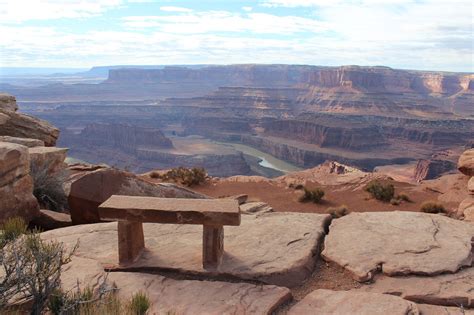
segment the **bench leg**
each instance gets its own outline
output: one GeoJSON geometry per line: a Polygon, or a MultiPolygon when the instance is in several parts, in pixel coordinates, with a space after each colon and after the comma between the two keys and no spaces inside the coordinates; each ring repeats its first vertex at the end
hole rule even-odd
{"type": "Polygon", "coordinates": [[[118,221],[118,241],[119,263],[121,265],[132,263],[137,260],[141,253],[144,248],[144,241],[143,226],[141,222],[122,221],[118,221]]]}
{"type": "Polygon", "coordinates": [[[224,231],[223,226],[209,226],[203,225],[203,268],[215,268],[219,266],[222,261],[223,253],[224,251],[223,247],[224,237],[224,231]]]}

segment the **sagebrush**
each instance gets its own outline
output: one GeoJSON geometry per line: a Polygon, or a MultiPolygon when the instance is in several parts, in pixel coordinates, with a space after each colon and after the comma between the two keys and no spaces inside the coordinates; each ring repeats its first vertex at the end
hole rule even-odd
{"type": "Polygon", "coordinates": [[[307,202],[320,203],[325,194],[324,190],[323,190],[320,188],[309,189],[305,187],[304,190],[304,194],[299,198],[300,202],[307,202]]]}
{"type": "Polygon", "coordinates": [[[385,202],[390,202],[393,198],[395,193],[395,189],[393,185],[389,183],[383,183],[379,181],[372,181],[366,186],[365,190],[371,194],[375,199],[385,202]]]}
{"type": "Polygon", "coordinates": [[[177,182],[181,184],[189,187],[202,184],[206,181],[207,174],[204,168],[190,168],[192,169],[181,167],[177,167],[179,168],[174,168],[170,170],[163,174],[159,174],[158,172],[153,172],[150,176],[153,178],[158,178],[164,181],[170,181],[177,182]]]}
{"type": "Polygon", "coordinates": [[[68,178],[68,170],[62,169],[53,171],[50,160],[44,163],[32,162],[30,168],[30,174],[33,180],[34,189],[33,193],[39,203],[43,208],[58,212],[62,212],[68,208],[67,197],[64,188],[64,184],[68,178]]]}

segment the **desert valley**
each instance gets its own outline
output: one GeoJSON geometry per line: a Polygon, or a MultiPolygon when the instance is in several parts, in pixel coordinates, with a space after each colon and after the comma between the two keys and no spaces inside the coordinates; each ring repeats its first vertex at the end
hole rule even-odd
{"type": "Polygon", "coordinates": [[[221,1],[170,0],[0,0],[0,315],[474,315],[474,8],[472,0],[243,0],[221,1]]]}

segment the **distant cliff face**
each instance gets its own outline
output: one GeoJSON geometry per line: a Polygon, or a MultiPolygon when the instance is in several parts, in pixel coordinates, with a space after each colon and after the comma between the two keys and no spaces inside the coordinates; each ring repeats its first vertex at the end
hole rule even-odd
{"type": "Polygon", "coordinates": [[[106,145],[119,148],[129,153],[135,153],[140,145],[147,145],[162,148],[172,148],[173,146],[171,140],[165,137],[163,133],[159,129],[133,126],[122,124],[90,124],[84,128],[78,138],[81,143],[88,144],[98,147],[102,145],[106,145]]]}

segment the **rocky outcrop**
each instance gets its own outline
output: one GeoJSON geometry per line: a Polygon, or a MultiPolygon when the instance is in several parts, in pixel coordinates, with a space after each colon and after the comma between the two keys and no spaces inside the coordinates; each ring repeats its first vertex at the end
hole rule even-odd
{"type": "MultiPolygon", "coordinates": [[[[225,252],[222,263],[217,271],[202,269],[202,227],[193,225],[158,224],[144,223],[145,249],[138,261],[129,267],[134,271],[147,270],[170,270],[181,273],[208,276],[223,275],[289,287],[297,286],[310,276],[318,257],[318,252],[330,220],[330,215],[295,213],[274,213],[241,216],[241,226],[226,226],[224,233],[225,252]]],[[[75,255],[84,258],[92,259],[110,267],[117,266],[118,260],[117,222],[82,225],[49,231],[42,234],[44,239],[53,239],[63,242],[68,246],[75,246],[78,237],[81,241],[75,255]]],[[[119,266],[118,270],[125,270],[119,266]]]]}
{"type": "Polygon", "coordinates": [[[96,170],[79,173],[73,175],[71,180],[69,192],[68,202],[73,224],[80,224],[100,222],[97,207],[112,195],[144,196],[157,197],[180,198],[205,198],[207,197],[184,188],[169,184],[154,184],[136,176],[134,174],[111,168],[100,168],[96,170]]]}
{"type": "Polygon", "coordinates": [[[454,306],[468,308],[474,308],[474,294],[472,285],[474,282],[474,268],[470,267],[462,270],[454,274],[445,274],[429,277],[419,276],[397,277],[381,277],[366,287],[363,287],[364,291],[396,295],[413,302],[448,306],[454,306]]]}
{"type": "Polygon", "coordinates": [[[15,97],[9,95],[1,94],[0,97],[0,136],[9,136],[23,138],[37,139],[43,141],[48,146],[54,146],[59,135],[59,130],[45,121],[26,115],[16,112],[17,108],[15,97]]]}
{"type": "Polygon", "coordinates": [[[0,142],[5,142],[14,143],[26,146],[27,147],[37,147],[44,146],[44,142],[40,140],[36,139],[23,138],[6,136],[0,136],[0,142]]]}
{"type": "Polygon", "coordinates": [[[474,222],[474,149],[471,149],[464,152],[460,157],[458,163],[458,168],[462,173],[471,177],[468,182],[467,189],[470,195],[460,203],[458,210],[458,214],[463,216],[466,221],[474,222]]]}
{"type": "Polygon", "coordinates": [[[29,174],[30,170],[30,159],[27,147],[12,143],[0,142],[0,224],[10,217],[22,217],[27,223],[39,214],[39,206],[37,201],[33,194],[33,180],[29,174]]]}
{"type": "Polygon", "coordinates": [[[424,160],[424,159],[418,161],[414,171],[414,175],[413,176],[416,181],[420,181],[425,180],[434,179],[445,173],[456,169],[456,163],[446,160],[436,160],[438,159],[424,160]]]}
{"type": "Polygon", "coordinates": [[[388,275],[408,275],[412,274],[433,275],[448,272],[453,273],[464,267],[473,265],[474,260],[472,240],[474,236],[474,225],[439,215],[420,213],[395,211],[391,212],[353,213],[332,222],[328,235],[325,240],[325,248],[321,255],[326,259],[335,262],[352,272],[354,277],[358,281],[366,281],[372,279],[375,273],[379,271],[388,275]]]}
{"type": "Polygon", "coordinates": [[[83,129],[78,137],[77,141],[84,145],[89,145],[97,147],[104,146],[110,146],[121,149],[129,153],[135,153],[140,146],[151,146],[157,148],[172,148],[173,146],[171,140],[165,137],[163,133],[159,129],[134,126],[123,124],[89,124],[83,129]]]}
{"type": "MultiPolygon", "coordinates": [[[[129,301],[134,294],[141,292],[147,295],[151,303],[148,313],[153,314],[181,314],[185,315],[204,314],[270,314],[279,306],[290,300],[291,296],[289,289],[270,285],[260,285],[245,283],[234,283],[218,281],[179,280],[165,277],[160,275],[135,272],[113,272],[108,274],[105,284],[110,286],[114,284],[118,288],[117,297],[123,301],[129,301]]],[[[101,265],[94,260],[73,256],[71,262],[64,266],[61,275],[62,289],[69,292],[75,292],[78,286],[84,288],[98,289],[99,284],[104,283],[105,273],[101,265]]]]}
{"type": "Polygon", "coordinates": [[[312,292],[290,309],[288,315],[326,314],[335,314],[382,315],[388,314],[407,315],[417,315],[421,314],[418,309],[416,304],[408,301],[396,296],[376,293],[370,293],[360,292],[356,290],[348,291],[335,291],[320,289],[312,292]]]}
{"type": "Polygon", "coordinates": [[[34,148],[29,148],[30,164],[38,168],[48,168],[48,173],[54,173],[66,168],[65,160],[67,155],[68,149],[64,148],[50,147],[32,147],[34,148]]]}
{"type": "Polygon", "coordinates": [[[468,176],[474,176],[474,149],[472,149],[465,151],[460,157],[458,163],[458,167],[459,171],[468,176]]]}
{"type": "Polygon", "coordinates": [[[30,222],[30,226],[40,229],[41,231],[45,231],[55,229],[66,227],[72,225],[71,217],[67,214],[53,211],[49,210],[42,209],[39,211],[39,215],[30,222]]]}

